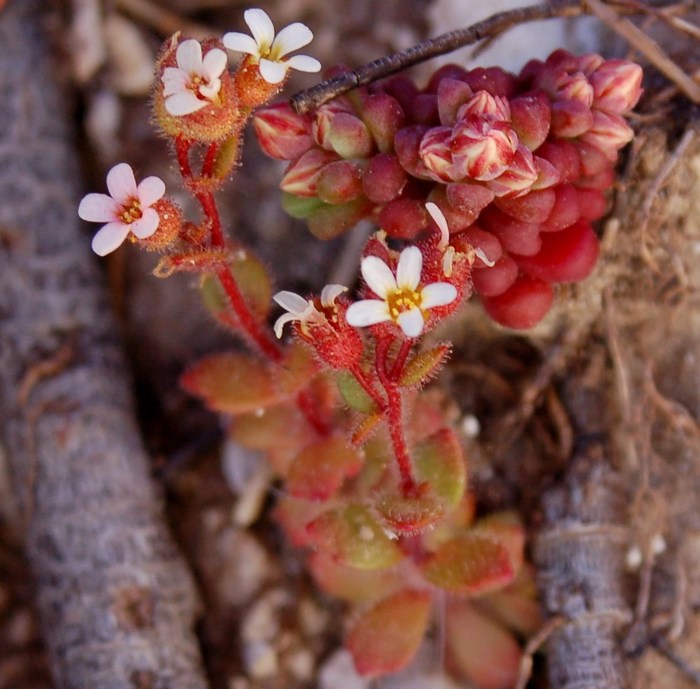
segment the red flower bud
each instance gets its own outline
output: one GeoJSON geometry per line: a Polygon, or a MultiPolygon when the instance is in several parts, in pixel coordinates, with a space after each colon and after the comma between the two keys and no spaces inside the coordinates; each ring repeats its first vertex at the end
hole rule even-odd
{"type": "Polygon", "coordinates": [[[594,91],[594,108],[615,114],[624,114],[628,112],[636,105],[642,92],[641,83],[643,74],[640,66],[625,60],[607,60],[591,74],[590,78],[594,91]]]}
{"type": "Polygon", "coordinates": [[[288,167],[280,183],[280,188],[287,193],[302,197],[316,197],[316,184],[321,170],[326,164],[338,160],[337,156],[330,152],[314,148],[308,151],[288,167]]]}
{"type": "Polygon", "coordinates": [[[429,129],[422,138],[418,153],[429,174],[437,182],[451,182],[460,176],[455,170],[453,163],[450,145],[452,134],[452,128],[447,126],[442,126],[429,129]]]}
{"type": "Polygon", "coordinates": [[[464,119],[471,115],[472,116],[499,121],[509,122],[511,118],[511,111],[509,103],[506,98],[491,95],[488,91],[482,90],[476,93],[473,97],[460,108],[457,114],[457,119],[460,120],[464,119]]]}
{"type": "Polygon", "coordinates": [[[257,111],[253,119],[254,128],[260,144],[265,153],[272,158],[287,160],[294,160],[311,148],[313,144],[311,133],[311,117],[299,115],[293,111],[287,102],[281,102],[257,111]]]}
{"type": "Polygon", "coordinates": [[[517,136],[508,123],[488,120],[473,116],[467,116],[454,127],[451,145],[454,164],[459,177],[468,177],[481,181],[492,180],[504,173],[513,160],[518,146],[517,136]]]}
{"type": "Polygon", "coordinates": [[[538,171],[532,154],[528,148],[521,144],[517,148],[515,155],[505,172],[487,184],[497,197],[511,196],[517,196],[527,192],[538,179],[538,171]]]}

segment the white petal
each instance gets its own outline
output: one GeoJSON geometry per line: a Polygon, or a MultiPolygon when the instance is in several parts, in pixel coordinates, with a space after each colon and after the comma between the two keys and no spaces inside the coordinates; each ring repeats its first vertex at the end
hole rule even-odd
{"type": "Polygon", "coordinates": [[[209,101],[199,99],[190,91],[186,91],[170,95],[165,101],[165,108],[172,116],[184,116],[195,112],[207,106],[209,101]]]}
{"type": "Polygon", "coordinates": [[[453,302],[457,296],[457,290],[452,284],[443,282],[428,284],[421,292],[422,299],[421,302],[421,308],[426,309],[449,304],[453,302]]]}
{"type": "Polygon", "coordinates": [[[397,319],[399,325],[406,336],[414,338],[419,336],[423,329],[424,323],[424,319],[420,309],[414,308],[400,314],[397,319]]]}
{"type": "Polygon", "coordinates": [[[90,193],[81,200],[78,210],[78,214],[80,218],[86,221],[97,222],[107,222],[114,221],[122,210],[122,206],[111,197],[105,194],[95,193],[90,193]]]}
{"type": "Polygon", "coordinates": [[[339,284],[330,284],[323,287],[321,294],[321,304],[324,306],[333,306],[335,300],[339,295],[348,290],[348,288],[339,284]]]}
{"type": "Polygon", "coordinates": [[[255,8],[246,10],[244,14],[244,18],[259,48],[260,47],[269,48],[274,41],[275,33],[274,26],[270,18],[264,10],[255,8]]]}
{"type": "Polygon", "coordinates": [[[271,52],[274,57],[278,59],[310,43],[313,39],[313,33],[304,23],[296,22],[284,28],[277,34],[272,45],[271,52]]]}
{"type": "Polygon", "coordinates": [[[100,256],[104,256],[118,248],[126,238],[129,232],[129,226],[120,222],[112,222],[102,227],[97,233],[92,241],[92,250],[100,256]]]}
{"type": "Polygon", "coordinates": [[[373,292],[382,299],[386,298],[389,293],[397,290],[397,283],[391,270],[384,261],[375,256],[369,256],[362,259],[361,266],[361,270],[364,280],[373,292]]]}
{"type": "Polygon", "coordinates": [[[189,39],[182,42],[177,49],[176,57],[178,66],[184,71],[189,74],[200,74],[202,66],[202,51],[200,43],[194,39],[189,39]]]}
{"type": "Polygon", "coordinates": [[[415,290],[419,283],[421,274],[423,257],[421,251],[416,246],[404,248],[399,257],[396,276],[396,283],[399,289],[415,290]]]}
{"type": "Polygon", "coordinates": [[[163,197],[165,190],[165,184],[158,176],[150,176],[141,181],[141,182],[138,186],[137,191],[138,197],[142,207],[148,207],[163,197]]]}
{"type": "Polygon", "coordinates": [[[291,313],[297,315],[304,313],[310,305],[309,301],[297,294],[290,291],[281,291],[273,296],[273,300],[280,306],[291,313]]]}
{"type": "Polygon", "coordinates": [[[291,313],[285,313],[276,320],[274,324],[274,330],[275,334],[278,339],[282,337],[284,325],[289,322],[292,322],[299,319],[293,314],[291,313]]]}
{"type": "Polygon", "coordinates": [[[346,320],[349,325],[356,327],[364,327],[386,321],[391,319],[386,302],[379,300],[362,300],[351,305],[346,312],[346,320]]]}
{"type": "Polygon", "coordinates": [[[219,78],[226,68],[228,60],[226,53],[222,50],[217,48],[214,48],[207,53],[203,59],[202,68],[203,75],[207,77],[211,80],[219,78]]]}
{"type": "Polygon", "coordinates": [[[446,218],[440,208],[434,202],[429,202],[425,204],[426,209],[440,230],[441,236],[440,244],[442,248],[446,247],[449,242],[449,230],[446,218]]]}
{"type": "Polygon", "coordinates": [[[148,208],[144,210],[141,218],[131,223],[129,227],[132,233],[137,237],[141,239],[152,236],[155,232],[159,224],[160,219],[158,213],[152,208],[148,208]]]}
{"type": "Polygon", "coordinates": [[[282,62],[274,62],[268,59],[262,58],[259,63],[259,70],[261,75],[265,81],[271,84],[276,84],[283,81],[289,69],[288,63],[282,62]]]}
{"type": "Polygon", "coordinates": [[[226,48],[230,50],[255,55],[259,55],[259,50],[255,39],[248,35],[238,32],[227,32],[223,38],[223,42],[226,48]]]}
{"type": "Polygon", "coordinates": [[[216,96],[219,92],[221,87],[221,80],[217,78],[210,80],[208,84],[201,83],[197,91],[200,95],[208,100],[213,101],[216,96]]]}
{"type": "Polygon", "coordinates": [[[185,91],[190,80],[189,75],[179,68],[169,67],[164,70],[162,77],[163,87],[164,85],[163,94],[166,97],[178,92],[185,91]]]}
{"type": "Polygon", "coordinates": [[[293,56],[286,61],[287,66],[298,71],[313,73],[321,71],[321,63],[316,59],[312,57],[304,55],[296,55],[298,56],[293,56]]]}
{"type": "Polygon", "coordinates": [[[126,163],[119,163],[108,171],[106,182],[109,193],[119,204],[125,205],[137,196],[137,188],[132,167],[126,163]]]}

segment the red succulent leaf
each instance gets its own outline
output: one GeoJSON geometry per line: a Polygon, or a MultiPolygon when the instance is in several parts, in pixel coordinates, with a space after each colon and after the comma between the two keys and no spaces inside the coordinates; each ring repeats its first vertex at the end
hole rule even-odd
{"type": "Polygon", "coordinates": [[[489,295],[482,297],[482,304],[489,315],[500,324],[513,329],[525,329],[533,327],[546,315],[552,304],[554,296],[551,286],[546,282],[540,279],[528,276],[521,276],[513,282],[509,288],[493,297],[489,295]]]}

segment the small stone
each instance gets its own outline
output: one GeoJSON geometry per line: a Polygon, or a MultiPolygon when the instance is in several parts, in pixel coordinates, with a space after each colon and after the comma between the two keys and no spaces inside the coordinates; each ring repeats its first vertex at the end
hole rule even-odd
{"type": "Polygon", "coordinates": [[[276,651],[272,645],[265,642],[259,642],[247,645],[244,647],[244,661],[249,674],[255,678],[260,678],[269,677],[275,674],[278,669],[278,659],[276,651]]]}
{"type": "Polygon", "coordinates": [[[346,650],[339,650],[333,654],[329,658],[320,669],[318,674],[319,680],[318,685],[319,689],[369,689],[371,680],[363,677],[357,673],[350,653],[346,650]]]}

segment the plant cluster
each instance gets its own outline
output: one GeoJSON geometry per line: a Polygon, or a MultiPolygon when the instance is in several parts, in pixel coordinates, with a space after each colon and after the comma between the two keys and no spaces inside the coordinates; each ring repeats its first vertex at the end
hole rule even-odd
{"type": "Polygon", "coordinates": [[[182,377],[185,388],[231,419],[229,434],[237,442],[264,455],[284,486],[276,515],[292,542],[309,550],[309,569],[321,588],[353,605],[346,642],[360,671],[371,676],[395,671],[410,662],[428,627],[434,602],[448,596],[445,618],[448,659],[452,667],[486,689],[512,685],[520,656],[517,637],[532,633],[540,622],[532,578],[523,560],[524,530],[512,513],[476,517],[463,450],[450,422],[450,404],[439,391],[423,391],[450,355],[447,341],[421,347],[421,338],[454,313],[475,287],[490,314],[504,324],[525,328],[543,317],[553,298],[550,283],[582,279],[591,270],[599,248],[590,221],[602,215],[618,150],[632,135],[622,116],[637,100],[641,73],[637,66],[592,55],[577,58],[560,51],[544,62],[531,62],[517,78],[497,68],[468,71],[455,66],[439,69],[423,91],[402,77],[360,90],[301,117],[283,103],[258,111],[253,120],[264,149],[272,156],[292,161],[282,181],[287,210],[306,219],[315,235],[330,238],[370,214],[383,228],[366,243],[360,268],[363,281],[359,300],[352,300],[345,285],[327,285],[317,297],[277,291],[273,300],[285,310],[270,330],[268,323],[273,295],[271,276],[250,251],[224,233],[215,196],[238,164],[242,130],[256,108],[268,102],[283,87],[290,68],[315,71],[321,67],[312,57],[288,55],[312,40],[308,27],[294,23],[276,35],[270,19],[259,9],[244,14],[253,36],[233,32],[201,43],[175,35],[158,59],[154,102],[155,122],[172,142],[185,189],[199,202],[203,218],[197,222],[186,221],[158,178],[150,177],[137,184],[132,169],[122,162],[107,174],[108,194],[88,194],[78,208],[82,219],[104,223],[92,243],[100,256],[113,251],[127,238],[162,255],[154,274],[160,277],[183,271],[198,274],[204,303],[220,324],[247,342],[252,352],[233,351],[209,356],[192,366],[182,377]],[[229,72],[224,47],[245,53],[237,67],[229,72]],[[292,344],[279,344],[286,324],[295,333],[292,344]]]}

